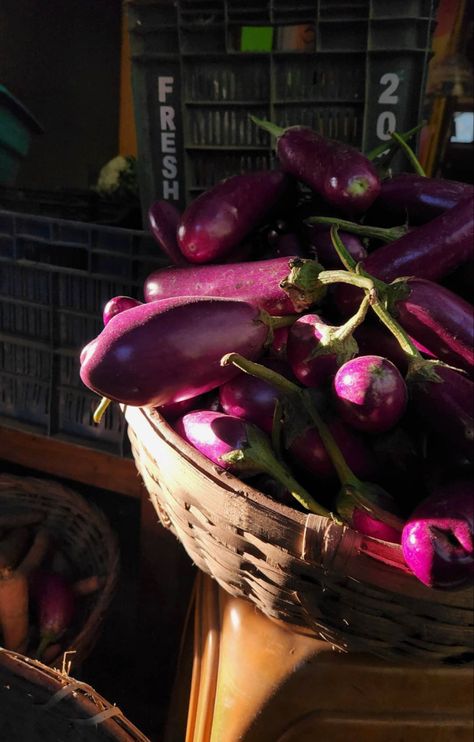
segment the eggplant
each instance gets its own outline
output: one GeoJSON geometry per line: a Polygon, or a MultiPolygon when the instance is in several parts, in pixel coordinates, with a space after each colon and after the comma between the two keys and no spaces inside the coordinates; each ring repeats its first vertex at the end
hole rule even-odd
{"type": "Polygon", "coordinates": [[[185,268],[166,268],[155,271],[146,278],[144,286],[144,295],[146,303],[174,296],[224,297],[246,301],[255,305],[273,315],[289,314],[302,311],[320,300],[325,292],[315,280],[299,288],[290,278],[294,267],[300,268],[317,278],[320,267],[315,261],[302,259],[295,257],[281,257],[268,260],[214,265],[196,265],[185,268]],[[286,288],[282,288],[284,280],[286,288]]]}
{"type": "Polygon", "coordinates": [[[43,570],[40,570],[33,574],[30,587],[33,605],[36,613],[40,637],[36,655],[40,660],[45,650],[49,645],[58,641],[70,626],[76,611],[76,602],[72,586],[69,581],[60,574],[43,570]]]}
{"type": "Polygon", "coordinates": [[[420,373],[415,369],[409,372],[407,379],[412,408],[427,427],[435,432],[451,447],[463,452],[469,460],[473,460],[474,448],[474,383],[464,374],[450,367],[426,360],[426,364],[431,364],[437,378],[430,378],[424,373],[420,373]]]}
{"type": "Polygon", "coordinates": [[[458,204],[427,223],[408,232],[401,238],[376,249],[361,264],[364,271],[385,282],[390,282],[400,277],[413,276],[434,281],[438,281],[472,256],[474,241],[474,204],[473,197],[462,199],[458,204]]]}
{"type": "Polygon", "coordinates": [[[289,329],[287,345],[287,357],[296,378],[304,385],[310,387],[324,386],[330,383],[340,366],[358,353],[358,346],[351,333],[347,333],[344,326],[339,327],[330,325],[319,315],[313,313],[300,316],[289,329]]]}
{"type": "MultiPolygon", "coordinates": [[[[310,247],[310,252],[314,254],[319,263],[323,265],[325,269],[340,269],[344,267],[332,243],[330,232],[330,226],[322,224],[313,224],[308,226],[308,236],[310,247]]],[[[358,236],[341,230],[339,236],[349,253],[356,262],[360,262],[366,258],[368,254],[362,242],[358,236]]]]}
{"type": "Polygon", "coordinates": [[[354,338],[357,343],[360,355],[364,356],[369,355],[379,355],[384,357],[391,361],[398,369],[402,375],[405,375],[408,369],[408,359],[400,344],[393,334],[381,323],[377,320],[373,321],[366,321],[354,330],[354,338]]]}
{"type": "Polygon", "coordinates": [[[323,136],[306,126],[294,126],[284,129],[267,122],[252,117],[254,122],[276,136],[276,151],[282,170],[296,178],[322,197],[329,204],[338,208],[345,213],[353,214],[366,211],[378,196],[381,184],[376,168],[360,151],[349,145],[323,136]]]}
{"type": "Polygon", "coordinates": [[[342,418],[346,423],[359,430],[372,433],[381,433],[391,429],[397,424],[405,412],[408,400],[408,393],[406,383],[395,365],[385,358],[377,355],[359,356],[344,363],[338,370],[334,378],[332,388],[335,407],[342,418]]]}
{"type": "MultiPolygon", "coordinates": [[[[276,404],[280,396],[277,390],[266,382],[246,374],[240,373],[219,388],[219,405],[226,414],[241,418],[256,425],[268,435],[272,433],[276,404]]],[[[261,363],[288,378],[292,377],[291,368],[283,361],[272,359],[267,359],[261,363]]]]}
{"type": "Polygon", "coordinates": [[[148,212],[148,221],[151,233],[154,238],[162,250],[170,260],[172,265],[185,265],[188,263],[181,251],[178,244],[177,236],[177,232],[181,217],[181,213],[173,203],[165,200],[158,200],[151,205],[148,212]]]}
{"type": "Polygon", "coordinates": [[[256,426],[237,417],[207,410],[198,410],[184,415],[174,424],[174,428],[179,435],[215,464],[239,476],[247,477],[264,473],[274,478],[296,498],[307,510],[326,517],[330,516],[329,511],[318,504],[310,494],[294,479],[287,466],[275,458],[268,437],[256,426]]]}
{"type": "Polygon", "coordinates": [[[385,213],[401,221],[407,220],[411,224],[422,224],[428,222],[456,205],[465,198],[474,196],[474,185],[441,178],[424,177],[415,173],[400,173],[382,181],[380,192],[372,207],[373,211],[385,213]]]}
{"type": "Polygon", "coordinates": [[[474,576],[474,483],[472,479],[462,479],[447,483],[437,488],[417,506],[406,522],[402,534],[402,550],[405,561],[417,578],[428,587],[440,590],[457,590],[471,587],[474,576]]]}
{"type": "Polygon", "coordinates": [[[413,338],[424,353],[429,354],[448,364],[462,369],[472,374],[474,370],[474,306],[441,285],[423,279],[412,278],[405,280],[401,279],[393,283],[389,290],[389,311],[409,335],[413,338]]]}
{"type": "Polygon", "coordinates": [[[203,263],[222,262],[255,228],[259,226],[280,200],[289,186],[289,179],[283,172],[275,170],[250,172],[227,178],[193,200],[185,210],[180,220],[177,233],[179,249],[189,263],[203,263]]]}
{"type": "Polygon", "coordinates": [[[105,305],[102,316],[104,326],[108,323],[113,316],[143,303],[132,297],[120,295],[112,298],[105,305]]]}
{"type": "Polygon", "coordinates": [[[219,361],[223,354],[238,348],[255,359],[261,355],[271,333],[269,316],[246,302],[216,298],[175,297],[170,299],[141,305],[113,317],[95,340],[89,343],[80,368],[80,377],[85,385],[103,397],[133,406],[159,406],[193,397],[217,387],[235,375],[236,369],[221,368],[219,361]]]}

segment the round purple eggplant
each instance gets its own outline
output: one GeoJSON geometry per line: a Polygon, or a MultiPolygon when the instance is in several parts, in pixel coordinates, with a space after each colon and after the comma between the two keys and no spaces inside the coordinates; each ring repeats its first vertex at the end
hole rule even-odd
{"type": "Polygon", "coordinates": [[[177,232],[181,217],[181,213],[173,203],[163,200],[158,200],[153,203],[149,209],[148,214],[148,220],[151,233],[162,250],[168,257],[172,265],[186,265],[188,261],[184,257],[179,247],[177,237],[177,232]]]}
{"type": "Polygon", "coordinates": [[[289,180],[282,171],[258,171],[230,177],[220,182],[214,187],[198,196],[186,209],[181,218],[178,230],[178,244],[183,255],[190,263],[209,263],[221,261],[253,231],[276,205],[287,189],[289,180]]]}
{"type": "Polygon", "coordinates": [[[103,310],[103,322],[104,326],[116,315],[133,307],[139,306],[142,302],[132,297],[120,295],[112,298],[107,302],[103,310]]]}
{"type": "Polygon", "coordinates": [[[431,588],[443,590],[456,590],[471,587],[474,577],[474,482],[470,480],[459,480],[451,482],[440,487],[418,505],[408,519],[402,534],[402,550],[406,563],[421,582],[431,588]]]}
{"type": "Polygon", "coordinates": [[[326,385],[331,382],[338,368],[348,360],[357,354],[358,346],[352,335],[337,337],[342,328],[327,324],[323,318],[316,314],[304,314],[289,328],[287,347],[287,357],[296,378],[304,385],[310,387],[317,387],[326,385]]]}
{"type": "Polygon", "coordinates": [[[351,426],[362,431],[373,433],[384,432],[394,427],[405,413],[408,397],[406,383],[395,365],[382,356],[372,355],[368,356],[359,356],[343,364],[336,373],[333,383],[333,394],[335,406],[342,418],[351,426]]]}
{"type": "Polygon", "coordinates": [[[116,315],[106,326],[95,340],[88,344],[80,371],[82,382],[98,394],[109,399],[133,406],[159,406],[193,397],[217,387],[234,376],[237,369],[222,368],[219,361],[225,353],[238,348],[255,359],[260,356],[269,337],[270,327],[265,321],[269,316],[247,303],[235,300],[181,297],[141,305],[116,315]]]}
{"type": "MultiPolygon", "coordinates": [[[[241,418],[256,425],[267,434],[272,435],[275,407],[280,395],[276,389],[266,382],[244,373],[240,373],[219,388],[219,400],[222,410],[227,414],[241,418]]],[[[292,374],[288,364],[280,360],[267,359],[261,363],[266,366],[289,378],[292,374]]]]}

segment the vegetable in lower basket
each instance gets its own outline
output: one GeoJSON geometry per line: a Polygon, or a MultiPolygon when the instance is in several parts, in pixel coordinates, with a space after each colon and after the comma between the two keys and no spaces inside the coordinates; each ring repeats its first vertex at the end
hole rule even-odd
{"type": "Polygon", "coordinates": [[[276,150],[280,165],[283,170],[308,186],[323,197],[326,202],[349,214],[365,212],[380,193],[380,180],[375,167],[359,150],[344,143],[324,137],[307,126],[294,126],[284,129],[270,122],[251,117],[254,123],[277,137],[276,150]]]}
{"type": "Polygon", "coordinates": [[[39,641],[35,656],[41,658],[49,645],[58,642],[70,626],[74,617],[76,609],[76,600],[71,583],[61,575],[45,570],[39,570],[31,577],[30,588],[31,601],[36,617],[39,634],[39,641]]]}
{"type": "Polygon", "coordinates": [[[229,177],[203,193],[190,203],[182,215],[177,232],[179,248],[187,261],[193,263],[206,263],[219,262],[231,254],[250,233],[263,222],[272,209],[274,209],[289,187],[289,178],[282,171],[269,170],[250,172],[229,177]]]}
{"type": "Polygon", "coordinates": [[[441,486],[419,504],[407,520],[402,533],[402,551],[407,564],[419,580],[431,588],[453,590],[468,587],[474,578],[474,493],[472,480],[457,480],[441,486]]]}

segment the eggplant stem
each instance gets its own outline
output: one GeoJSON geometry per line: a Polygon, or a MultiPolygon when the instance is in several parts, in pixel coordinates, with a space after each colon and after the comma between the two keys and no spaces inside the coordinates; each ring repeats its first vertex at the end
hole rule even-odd
{"type": "Polygon", "coordinates": [[[414,151],[408,144],[406,140],[396,132],[392,132],[391,135],[392,139],[399,144],[407,156],[413,166],[416,173],[421,176],[426,177],[426,174],[414,151]]]}
{"type": "MultiPolygon", "coordinates": [[[[367,153],[365,155],[369,160],[373,161],[386,154],[392,154],[397,148],[396,143],[392,140],[378,145],[367,153]]],[[[413,136],[425,125],[425,122],[421,122],[410,130],[399,135],[404,141],[408,141],[413,136]]]]}
{"type": "Polygon", "coordinates": [[[111,400],[103,396],[93,415],[93,420],[96,424],[100,423],[105,412],[110,404],[112,400],[111,400]]]}
{"type": "Polygon", "coordinates": [[[297,320],[300,315],[296,314],[295,315],[277,316],[270,316],[269,324],[272,330],[273,330],[285,327],[290,326],[297,320]]]}
{"type": "Polygon", "coordinates": [[[269,133],[273,136],[277,138],[281,136],[287,130],[281,127],[280,127],[272,122],[259,118],[253,115],[249,115],[250,120],[256,125],[269,133]]]}
{"type": "Polygon", "coordinates": [[[348,320],[343,324],[335,334],[338,340],[343,341],[353,334],[354,330],[363,323],[372,300],[372,295],[368,292],[362,301],[356,313],[348,320]]]}
{"type": "Polygon", "coordinates": [[[316,216],[310,217],[305,221],[311,224],[322,224],[333,225],[346,231],[358,235],[379,239],[387,243],[392,242],[404,236],[408,231],[406,225],[401,225],[390,228],[384,228],[367,225],[358,224],[358,223],[334,217],[316,216]]]}

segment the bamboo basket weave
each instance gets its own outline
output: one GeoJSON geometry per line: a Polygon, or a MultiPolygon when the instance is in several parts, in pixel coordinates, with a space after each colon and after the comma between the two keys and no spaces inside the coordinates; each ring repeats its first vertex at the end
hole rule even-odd
{"type": "Polygon", "coordinates": [[[97,591],[80,599],[80,616],[71,627],[76,626],[75,633],[65,637],[65,645],[60,654],[47,660],[49,664],[56,663],[64,651],[68,652],[74,666],[78,666],[89,654],[97,641],[103,621],[115,591],[119,568],[119,553],[115,535],[103,513],[76,492],[53,480],[0,474],[0,515],[27,512],[39,512],[43,517],[41,525],[51,533],[55,544],[67,558],[77,579],[98,575],[101,585],[97,591]],[[80,617],[81,625],[76,627],[80,617]]]}
{"type": "Polygon", "coordinates": [[[103,698],[88,684],[78,681],[66,674],[20,654],[0,649],[0,739],[4,742],[103,742],[113,740],[120,742],[151,742],[123,714],[120,709],[103,698]]]}
{"type": "Polygon", "coordinates": [[[473,663],[474,590],[450,592],[429,589],[417,580],[406,566],[399,546],[365,536],[320,516],[303,513],[278,503],[215,465],[184,441],[157,412],[125,406],[124,411],[136,465],[162,523],[176,535],[197,567],[212,576],[229,594],[248,598],[267,616],[286,621],[294,627],[326,640],[339,650],[369,652],[389,660],[409,659],[448,664],[473,663]]]}

